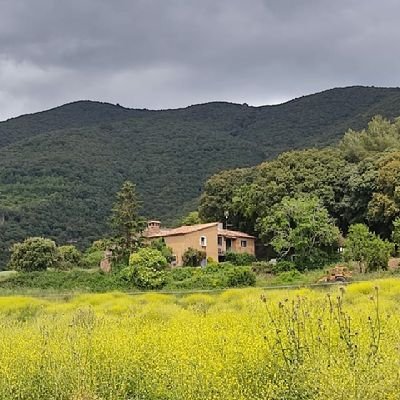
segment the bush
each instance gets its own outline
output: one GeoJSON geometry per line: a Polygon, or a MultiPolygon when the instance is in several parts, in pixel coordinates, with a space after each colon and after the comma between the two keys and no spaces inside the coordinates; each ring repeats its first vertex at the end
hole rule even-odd
{"type": "Polygon", "coordinates": [[[99,268],[101,262],[104,256],[104,252],[110,249],[114,249],[115,245],[116,245],[114,241],[110,239],[100,239],[93,242],[89,248],[87,248],[82,257],[81,262],[81,266],[85,268],[99,268]]]}
{"type": "Polygon", "coordinates": [[[374,271],[381,269],[386,270],[388,269],[388,264],[391,254],[394,253],[394,245],[386,240],[383,240],[376,236],[372,242],[371,241],[370,247],[369,270],[374,271]]]}
{"type": "Polygon", "coordinates": [[[174,258],[172,249],[170,247],[166,246],[165,241],[162,239],[156,239],[151,242],[150,247],[157,250],[161,252],[161,253],[166,259],[169,265],[170,264],[171,264],[174,258]]]}
{"type": "Polygon", "coordinates": [[[288,284],[293,283],[299,280],[302,276],[302,274],[297,270],[290,270],[292,271],[288,271],[280,273],[277,278],[277,283],[288,284]]]}
{"type": "Polygon", "coordinates": [[[94,241],[91,245],[87,250],[88,253],[99,251],[101,251],[103,252],[110,249],[110,248],[114,247],[115,244],[113,240],[111,239],[101,239],[94,241]]]}
{"type": "Polygon", "coordinates": [[[200,289],[223,288],[243,286],[254,286],[256,281],[256,277],[249,267],[237,267],[229,263],[209,264],[206,268],[190,268],[192,267],[174,269],[168,272],[168,287],[171,289],[200,289]]]}
{"type": "Polygon", "coordinates": [[[293,262],[289,261],[282,260],[273,265],[272,271],[274,274],[278,274],[284,272],[292,271],[296,269],[296,265],[293,262]]]}
{"type": "Polygon", "coordinates": [[[208,273],[206,274],[213,273],[222,273],[227,270],[233,268],[234,266],[233,264],[226,262],[222,262],[224,263],[215,263],[207,264],[206,268],[204,269],[204,273],[208,273]]]}
{"type": "Polygon", "coordinates": [[[166,283],[166,272],[162,271],[152,268],[141,266],[133,267],[131,266],[124,269],[121,273],[123,278],[128,281],[134,284],[137,288],[145,290],[152,289],[161,289],[166,283]]]}
{"type": "Polygon", "coordinates": [[[67,245],[58,247],[59,261],[57,267],[64,270],[71,269],[75,267],[80,267],[82,263],[82,255],[80,251],[76,247],[72,245],[67,245]]]}
{"type": "Polygon", "coordinates": [[[192,276],[186,279],[180,280],[170,280],[168,284],[169,289],[202,289],[225,288],[226,286],[226,279],[220,274],[206,274],[203,269],[195,269],[191,268],[192,272],[192,276]]]}
{"type": "Polygon", "coordinates": [[[9,268],[12,269],[25,272],[38,271],[42,271],[48,268],[56,267],[59,260],[55,242],[49,239],[38,237],[29,237],[21,243],[14,244],[11,249],[11,256],[9,264],[9,268]]]}
{"type": "Polygon", "coordinates": [[[129,266],[146,268],[153,269],[159,271],[165,270],[168,266],[168,262],[165,256],[159,250],[149,247],[145,247],[136,252],[131,254],[129,260],[129,266]]]}
{"type": "Polygon", "coordinates": [[[168,261],[161,251],[151,247],[145,247],[130,255],[129,262],[129,266],[121,271],[123,278],[134,284],[138,289],[160,289],[166,284],[166,274],[164,271],[168,266],[168,261]]]}
{"type": "Polygon", "coordinates": [[[69,271],[53,270],[47,271],[35,271],[28,274],[17,274],[9,277],[7,280],[0,282],[0,288],[15,291],[30,289],[48,290],[57,291],[68,291],[103,292],[119,290],[127,290],[132,288],[133,284],[126,280],[121,279],[117,274],[105,274],[99,270],[73,270],[69,271]]]}
{"type": "Polygon", "coordinates": [[[258,275],[263,274],[269,274],[273,273],[273,270],[274,266],[272,263],[265,261],[256,261],[258,262],[253,262],[251,266],[251,270],[256,274],[258,275]]]}
{"type": "Polygon", "coordinates": [[[186,266],[192,267],[196,267],[200,266],[202,262],[206,259],[206,252],[192,248],[188,248],[184,253],[182,257],[183,265],[186,266]]]}
{"type": "Polygon", "coordinates": [[[227,278],[227,286],[229,287],[250,286],[254,286],[256,282],[256,276],[249,268],[243,267],[234,267],[236,268],[229,269],[226,276],[227,278]]]}
{"type": "Polygon", "coordinates": [[[254,255],[246,253],[227,252],[225,259],[227,261],[237,266],[249,266],[254,262],[256,261],[256,257],[254,255]]]}
{"type": "Polygon", "coordinates": [[[104,256],[104,251],[100,250],[91,250],[93,251],[89,251],[85,252],[82,258],[82,262],[81,265],[86,268],[98,268],[100,265],[100,263],[104,256]]]}
{"type": "Polygon", "coordinates": [[[295,258],[294,263],[296,270],[302,271],[320,269],[328,265],[340,262],[341,258],[341,255],[333,249],[316,249],[306,258],[295,258]]]}
{"type": "Polygon", "coordinates": [[[346,240],[346,259],[357,262],[359,267],[360,272],[365,272],[380,269],[387,269],[389,259],[391,254],[394,250],[394,244],[382,239],[374,233],[370,231],[366,225],[362,224],[355,224],[350,226],[348,236],[346,240]]]}
{"type": "Polygon", "coordinates": [[[197,269],[195,269],[191,267],[184,267],[180,268],[176,268],[172,269],[168,272],[168,277],[170,282],[176,282],[183,281],[189,279],[190,279],[197,273],[197,269]]]}

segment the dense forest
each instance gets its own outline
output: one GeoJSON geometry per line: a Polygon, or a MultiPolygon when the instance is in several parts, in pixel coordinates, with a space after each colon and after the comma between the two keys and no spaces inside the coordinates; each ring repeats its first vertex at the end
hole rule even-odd
{"type": "Polygon", "coordinates": [[[205,184],[205,190],[200,200],[199,215],[205,221],[212,221],[222,219],[225,212],[229,210],[230,222],[236,227],[260,234],[268,231],[268,225],[272,223],[270,216],[277,215],[291,205],[289,212],[293,217],[296,204],[287,202],[292,199],[318,199],[340,231],[345,235],[350,225],[363,223],[383,238],[391,238],[394,220],[400,217],[400,118],[390,121],[379,116],[372,119],[366,129],[358,131],[349,130],[337,145],[319,149],[310,149],[285,152],[273,160],[265,162],[255,167],[220,172],[211,177],[205,184]]]}
{"type": "MultiPolygon", "coordinates": [[[[109,230],[108,218],[115,194],[126,179],[135,182],[142,201],[144,215],[171,223],[197,206],[204,182],[215,173],[240,167],[252,167],[287,150],[326,146],[337,143],[349,128],[361,130],[376,113],[392,119],[400,114],[400,89],[352,87],[331,90],[297,99],[281,105],[260,107],[218,102],[192,106],[183,109],[156,111],[127,109],[118,105],[84,101],[69,104],[44,112],[19,117],[0,123],[0,257],[4,261],[11,242],[33,235],[51,237],[61,244],[71,242],[83,247],[109,230]]],[[[289,191],[303,173],[305,190],[318,187],[340,226],[345,229],[349,221],[361,219],[368,215],[370,223],[385,231],[380,218],[375,222],[372,215],[389,212],[380,210],[379,193],[371,192],[367,179],[357,186],[357,180],[376,174],[376,169],[395,161],[383,160],[369,164],[369,157],[349,155],[337,148],[284,154],[273,161],[275,172],[264,166],[217,174],[207,183],[205,197],[211,193],[212,182],[220,180],[218,189],[227,201],[209,205],[202,197],[201,212],[205,219],[220,217],[220,211],[228,207],[232,212],[232,220],[240,216],[247,229],[253,230],[259,217],[256,204],[272,204],[266,193],[271,191],[256,189],[269,187],[270,177],[283,177],[272,190],[278,200],[282,184],[289,191]],[[301,170],[291,168],[292,159],[298,157],[301,170]],[[286,175],[287,169],[298,176],[291,184],[286,175]],[[366,191],[371,198],[362,196],[355,199],[356,191],[366,191]],[[317,183],[308,182],[306,177],[315,178],[317,183]],[[326,165],[332,166],[331,173],[326,172],[326,165]],[[248,183],[252,190],[238,184],[248,183]]],[[[374,185],[386,185],[383,181],[374,181],[374,185]]],[[[390,225],[391,216],[386,218],[390,225]]]]}

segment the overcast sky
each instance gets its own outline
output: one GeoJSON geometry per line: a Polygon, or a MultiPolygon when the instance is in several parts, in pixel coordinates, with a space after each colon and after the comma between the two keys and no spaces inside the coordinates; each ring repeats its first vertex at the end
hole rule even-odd
{"type": "Polygon", "coordinates": [[[400,86],[400,1],[395,0],[115,0],[0,0],[0,120],[25,113],[38,111],[81,99],[99,100],[139,108],[170,108],[216,100],[230,101],[255,105],[279,103],[295,97],[334,87],[353,85],[400,86]]]}

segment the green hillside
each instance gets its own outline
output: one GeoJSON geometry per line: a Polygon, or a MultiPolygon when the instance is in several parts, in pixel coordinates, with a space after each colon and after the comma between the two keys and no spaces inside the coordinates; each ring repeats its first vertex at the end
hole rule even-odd
{"type": "Polygon", "coordinates": [[[42,235],[52,237],[60,243],[72,241],[83,247],[108,231],[107,218],[116,192],[124,180],[129,179],[136,183],[143,202],[143,213],[149,217],[155,217],[171,222],[195,206],[206,178],[218,171],[238,167],[255,165],[288,149],[328,145],[337,141],[348,128],[358,129],[366,125],[373,115],[379,114],[391,118],[400,115],[400,89],[351,87],[331,90],[293,100],[281,105],[257,107],[219,102],[191,106],[183,109],[156,111],[128,109],[110,104],[84,101],[69,104],[44,112],[23,116],[0,123],[0,240],[2,261],[6,256],[6,250],[13,240],[19,240],[29,235],[42,235]]]}

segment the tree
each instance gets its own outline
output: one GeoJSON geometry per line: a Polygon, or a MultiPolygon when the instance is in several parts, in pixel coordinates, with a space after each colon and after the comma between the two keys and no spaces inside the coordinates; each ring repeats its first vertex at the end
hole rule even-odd
{"type": "Polygon", "coordinates": [[[202,262],[206,259],[206,252],[204,251],[199,250],[189,247],[184,253],[182,257],[183,264],[184,266],[195,267],[200,266],[202,262]]]}
{"type": "Polygon", "coordinates": [[[149,247],[145,247],[132,254],[129,259],[129,266],[123,270],[123,275],[137,287],[141,289],[159,289],[166,283],[166,275],[165,270],[168,266],[168,261],[159,250],[149,247]]]}
{"type": "Polygon", "coordinates": [[[240,266],[248,266],[252,264],[252,263],[256,261],[256,257],[254,255],[247,253],[246,253],[227,252],[225,256],[225,261],[232,263],[233,265],[240,266]]]}
{"type": "Polygon", "coordinates": [[[145,227],[145,221],[139,214],[140,203],[137,196],[135,185],[129,181],[125,181],[121,189],[116,195],[116,201],[113,206],[112,211],[111,223],[115,230],[118,238],[120,239],[123,253],[128,253],[137,248],[138,244],[140,243],[141,235],[145,227]]]}
{"type": "Polygon", "coordinates": [[[129,260],[129,266],[136,267],[141,267],[153,269],[160,271],[166,269],[168,265],[168,261],[160,251],[154,248],[149,247],[145,247],[140,249],[136,252],[131,254],[129,260]]]}
{"type": "MultiPolygon", "coordinates": [[[[225,221],[225,212],[229,212],[229,223],[235,227],[246,230],[247,226],[241,223],[246,221],[234,207],[233,200],[236,192],[241,186],[251,182],[255,174],[256,170],[252,168],[242,168],[233,170],[223,171],[214,175],[207,180],[203,193],[200,199],[199,212],[199,216],[202,221],[206,222],[225,221]]],[[[255,228],[253,223],[252,228],[255,228]]]]}
{"type": "Polygon", "coordinates": [[[282,153],[275,159],[264,163],[253,169],[253,180],[236,188],[232,201],[235,213],[245,219],[248,225],[257,225],[257,221],[271,214],[273,207],[282,201],[283,197],[296,197],[312,193],[318,197],[331,216],[335,219],[342,230],[346,229],[348,215],[352,214],[353,209],[347,200],[348,194],[348,182],[353,173],[355,166],[349,164],[343,157],[338,149],[330,148],[326,149],[312,149],[282,153]]]}
{"type": "Polygon", "coordinates": [[[375,116],[369,123],[367,128],[360,131],[355,131],[351,130],[347,131],[340,143],[339,147],[347,160],[351,162],[358,162],[375,154],[381,153],[389,149],[399,149],[400,145],[400,118],[393,122],[379,116],[375,116]]]}
{"type": "Polygon", "coordinates": [[[151,241],[150,247],[157,250],[161,252],[162,255],[166,258],[168,263],[170,264],[173,260],[174,258],[172,248],[168,247],[165,243],[164,239],[163,238],[159,238],[151,241]]]}
{"type": "Polygon", "coordinates": [[[386,269],[387,267],[389,258],[394,248],[393,244],[385,240],[383,240],[378,236],[369,230],[367,226],[363,224],[355,224],[350,226],[348,235],[346,241],[346,258],[349,260],[355,261],[358,265],[360,272],[364,273],[371,270],[382,269],[386,269]]]}
{"type": "Polygon", "coordinates": [[[45,270],[48,268],[56,267],[59,260],[59,258],[56,245],[54,241],[40,237],[29,237],[21,243],[14,244],[11,249],[11,256],[9,264],[9,268],[12,269],[25,272],[40,271],[45,270]]]}
{"type": "Polygon", "coordinates": [[[400,215],[400,152],[389,152],[383,154],[376,162],[377,167],[374,192],[372,193],[372,197],[368,205],[368,214],[369,218],[375,225],[377,231],[387,237],[389,237],[389,229],[394,219],[400,215]]]}
{"type": "MultiPolygon", "coordinates": [[[[118,249],[118,240],[106,238],[102,238],[104,239],[99,239],[95,241],[87,248],[82,256],[82,265],[86,268],[98,268],[105,255],[105,251],[113,249],[118,249]]],[[[115,254],[116,257],[119,254],[115,254]]]]}
{"type": "Polygon", "coordinates": [[[199,212],[197,211],[193,211],[191,212],[183,218],[182,217],[181,224],[184,225],[192,225],[201,224],[202,222],[201,218],[199,216],[199,212]]]}
{"type": "Polygon", "coordinates": [[[62,269],[71,269],[75,267],[75,268],[81,266],[82,260],[82,255],[81,253],[75,246],[71,245],[66,245],[58,247],[59,261],[58,266],[62,269]]]}
{"type": "Polygon", "coordinates": [[[337,242],[339,237],[339,230],[334,224],[327,211],[323,206],[318,198],[311,196],[303,196],[295,198],[285,198],[273,207],[270,214],[259,221],[258,227],[262,237],[265,241],[271,244],[274,249],[282,259],[291,257],[295,257],[297,265],[311,265],[319,261],[319,257],[327,255],[327,250],[332,249],[337,242]]]}
{"type": "Polygon", "coordinates": [[[393,223],[392,240],[397,247],[399,247],[400,245],[400,219],[399,217],[395,219],[393,223]]]}

